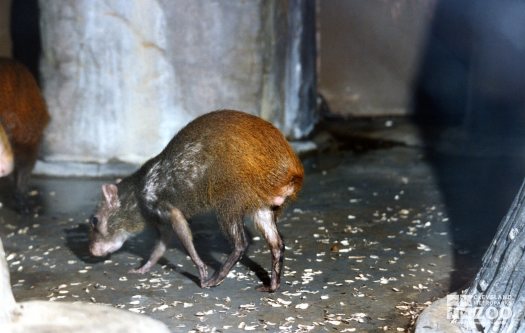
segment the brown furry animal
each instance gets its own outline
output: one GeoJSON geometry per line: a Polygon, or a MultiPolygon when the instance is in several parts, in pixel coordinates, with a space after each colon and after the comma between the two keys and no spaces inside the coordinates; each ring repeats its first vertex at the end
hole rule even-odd
{"type": "Polygon", "coordinates": [[[236,111],[224,110],[209,113],[197,118],[180,131],[160,154],[147,162],[135,173],[116,184],[105,184],[102,188],[104,198],[91,222],[92,228],[90,246],[91,253],[96,256],[104,256],[119,249],[128,238],[143,230],[148,223],[154,223],[160,231],[161,237],[149,259],[143,266],[135,271],[141,273],[147,272],[163,254],[170,235],[174,231],[199,270],[201,288],[212,287],[221,283],[233,266],[242,256],[248,244],[244,230],[243,217],[252,217],[258,230],[262,233],[272,253],[271,284],[259,289],[274,292],[279,286],[284,246],[276,226],[277,215],[287,198],[294,198],[302,186],[304,174],[302,164],[282,134],[271,124],[255,116],[236,111]],[[211,210],[216,213],[221,229],[233,245],[234,249],[222,266],[210,279],[207,275],[207,268],[195,250],[189,225],[187,219],[199,213],[211,210]]]}
{"type": "Polygon", "coordinates": [[[15,194],[22,198],[27,188],[29,178],[36,161],[44,130],[49,121],[49,117],[44,100],[36,81],[29,71],[20,63],[12,59],[0,58],[0,122],[9,139],[14,154],[15,194]]]}

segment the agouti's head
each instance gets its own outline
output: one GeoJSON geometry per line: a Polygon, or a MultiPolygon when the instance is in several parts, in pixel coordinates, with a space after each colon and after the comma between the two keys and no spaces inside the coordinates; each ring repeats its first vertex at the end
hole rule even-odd
{"type": "Polygon", "coordinates": [[[89,252],[94,256],[105,256],[120,249],[126,240],[137,232],[137,226],[133,227],[133,218],[130,222],[130,214],[128,205],[123,205],[119,198],[118,187],[114,184],[104,184],[102,187],[103,199],[99,205],[96,213],[91,217],[90,224],[91,226],[89,252]]]}

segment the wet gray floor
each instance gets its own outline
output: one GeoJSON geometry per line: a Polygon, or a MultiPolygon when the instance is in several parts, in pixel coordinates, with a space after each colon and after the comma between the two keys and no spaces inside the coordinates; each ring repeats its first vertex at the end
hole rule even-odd
{"type": "MultiPolygon", "coordinates": [[[[197,271],[176,241],[167,252],[164,260],[149,273],[142,275],[127,273],[148,256],[152,243],[152,234],[148,233],[131,241],[120,251],[103,260],[90,257],[88,253],[87,222],[100,196],[100,184],[113,179],[70,179],[37,177],[32,180],[42,207],[40,214],[22,217],[11,211],[7,182],[2,183],[2,207],[0,211],[0,233],[8,256],[14,295],[18,301],[38,299],[103,303],[154,317],[164,322],[175,332],[235,332],[239,331],[326,332],[408,331],[416,314],[429,302],[464,284],[476,273],[481,255],[501,217],[501,208],[490,218],[487,227],[482,223],[466,231],[468,225],[456,222],[462,215],[487,216],[486,211],[495,211],[488,205],[482,205],[480,215],[471,212],[481,204],[467,203],[459,205],[468,211],[460,213],[451,208],[450,199],[464,200],[473,196],[466,188],[482,179],[487,171],[477,178],[474,167],[465,169],[463,175],[456,172],[473,159],[454,154],[438,153],[440,158],[429,157],[428,151],[420,145],[376,144],[385,142],[372,140],[365,143],[345,142],[336,149],[329,149],[305,156],[306,180],[298,200],[290,205],[280,219],[279,227],[286,244],[284,267],[281,288],[273,294],[256,292],[255,288],[266,278],[270,263],[270,252],[250,221],[245,224],[251,236],[251,244],[243,260],[237,264],[222,285],[212,289],[199,289],[197,282],[197,271]]],[[[197,249],[210,267],[217,267],[229,251],[228,245],[218,230],[213,216],[200,216],[191,222],[197,249]]],[[[509,206],[514,192],[512,187],[502,203],[502,207],[509,206]]]]}

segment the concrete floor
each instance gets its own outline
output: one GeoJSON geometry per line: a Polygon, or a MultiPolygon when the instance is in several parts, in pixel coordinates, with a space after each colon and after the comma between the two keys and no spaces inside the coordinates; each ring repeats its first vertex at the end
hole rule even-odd
{"type": "MultiPolygon", "coordinates": [[[[492,169],[486,165],[478,174],[476,167],[484,161],[490,165],[501,158],[491,155],[473,156],[442,150],[429,150],[415,129],[401,119],[345,126],[337,122],[326,126],[337,139],[305,157],[306,180],[299,198],[284,213],[279,224],[286,246],[282,287],[274,294],[260,293],[255,290],[269,268],[270,253],[249,220],[246,224],[252,239],[247,255],[234,269],[222,285],[212,289],[200,289],[196,283],[196,269],[177,243],[166,253],[164,262],[146,275],[135,275],[127,272],[138,266],[151,249],[152,241],[148,234],[127,243],[124,249],[102,261],[88,256],[87,220],[94,210],[104,179],[58,178],[34,177],[33,183],[42,211],[32,216],[19,216],[10,209],[9,184],[4,180],[1,186],[0,232],[8,257],[14,294],[18,301],[34,299],[104,303],[154,317],[164,322],[175,332],[233,332],[245,330],[279,332],[371,332],[376,331],[397,332],[410,331],[415,317],[428,303],[465,284],[477,271],[480,259],[498,224],[520,183],[507,186],[504,193],[494,192],[499,201],[483,196],[484,186],[471,186],[483,182],[492,169]],[[485,205],[482,199],[493,203],[485,205]]],[[[197,249],[208,264],[215,268],[230,249],[211,216],[200,216],[192,222],[197,249]]]]}

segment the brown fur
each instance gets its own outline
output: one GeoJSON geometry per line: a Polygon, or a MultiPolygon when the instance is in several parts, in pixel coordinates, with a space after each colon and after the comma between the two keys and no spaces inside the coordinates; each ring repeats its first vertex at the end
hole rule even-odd
{"type": "Polygon", "coordinates": [[[21,64],[14,60],[5,58],[0,58],[0,121],[4,128],[10,140],[15,157],[15,168],[17,187],[17,191],[24,191],[27,184],[27,179],[35,163],[37,156],[44,129],[49,121],[49,117],[44,100],[36,81],[29,71],[21,64]]]}
{"type": "Polygon", "coordinates": [[[194,120],[179,132],[161,153],[147,162],[135,173],[118,184],[106,184],[102,187],[104,199],[91,221],[92,227],[90,250],[93,255],[99,256],[108,254],[121,247],[125,240],[149,223],[156,223],[161,237],[147,262],[134,272],[144,273],[148,271],[164,253],[171,234],[175,233],[199,270],[201,287],[212,287],[221,283],[233,266],[242,256],[248,244],[243,223],[243,217],[252,217],[258,230],[262,233],[272,252],[272,271],[270,284],[259,289],[265,291],[274,291],[279,287],[284,247],[276,225],[277,214],[287,198],[294,198],[302,186],[304,171],[301,163],[282,134],[271,124],[257,117],[237,111],[223,110],[206,114],[194,120]],[[220,227],[233,245],[233,249],[221,268],[209,279],[206,266],[202,261],[194,247],[191,230],[187,219],[206,210],[215,210],[220,227]]]}
{"type": "Polygon", "coordinates": [[[280,189],[287,185],[294,185],[293,198],[301,188],[304,175],[304,171],[301,163],[280,131],[270,123],[258,117],[235,111],[226,110],[207,114],[191,123],[180,132],[174,140],[183,143],[190,142],[200,139],[200,135],[210,130],[212,125],[212,132],[206,140],[215,140],[214,151],[209,153],[221,158],[213,158],[214,164],[209,168],[214,171],[209,173],[206,186],[207,191],[199,194],[208,196],[197,201],[210,203],[212,207],[220,211],[225,210],[229,212],[249,212],[266,205],[270,204],[272,197],[281,195],[280,189]]]}

